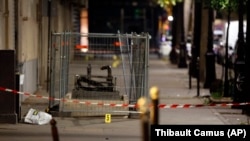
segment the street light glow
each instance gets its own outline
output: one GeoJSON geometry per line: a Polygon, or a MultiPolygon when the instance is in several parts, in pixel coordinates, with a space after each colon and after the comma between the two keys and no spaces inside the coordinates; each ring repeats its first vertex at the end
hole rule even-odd
{"type": "Polygon", "coordinates": [[[173,16],[168,16],[168,21],[173,21],[174,17],[173,19],[173,16]]]}

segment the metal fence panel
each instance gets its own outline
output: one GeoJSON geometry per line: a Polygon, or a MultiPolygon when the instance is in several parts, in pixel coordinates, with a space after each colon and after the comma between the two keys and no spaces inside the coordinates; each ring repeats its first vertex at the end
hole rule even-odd
{"type": "Polygon", "coordinates": [[[130,34],[114,34],[92,33],[85,34],[68,32],[61,33],[53,33],[51,39],[51,45],[50,54],[51,58],[50,63],[50,85],[49,90],[51,98],[57,98],[50,102],[50,108],[58,104],[60,112],[68,112],[72,116],[101,116],[106,113],[109,113],[121,115],[126,115],[130,112],[128,106],[120,106],[126,104],[135,104],[138,99],[143,96],[148,96],[148,65],[149,43],[150,36],[146,33],[138,34],[134,33],[130,34]],[[82,39],[85,43],[85,45],[80,44],[82,39]]]}

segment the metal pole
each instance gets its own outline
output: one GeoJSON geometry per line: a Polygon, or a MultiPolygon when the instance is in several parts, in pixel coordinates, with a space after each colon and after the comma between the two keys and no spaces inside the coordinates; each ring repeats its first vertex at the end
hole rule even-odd
{"type": "MultiPolygon", "coordinates": [[[[250,89],[247,88],[250,81],[250,74],[248,73],[250,70],[250,68],[248,67],[250,63],[249,60],[250,62],[250,48],[249,50],[250,42],[250,36],[248,33],[246,36],[246,47],[247,45],[245,52],[246,50],[245,67],[245,83],[242,85],[244,86],[243,89],[245,96],[245,101],[248,102],[250,101],[250,89]]],[[[250,105],[246,105],[244,109],[245,114],[249,117],[249,121],[248,123],[249,125],[250,119],[250,105]]],[[[247,14],[247,21],[249,21],[250,19],[250,12],[248,9],[247,14]]],[[[250,31],[250,26],[247,26],[246,32],[249,33],[250,31]]],[[[247,7],[250,7],[250,1],[247,1],[247,7]]]]}
{"type": "Polygon", "coordinates": [[[197,59],[197,97],[201,96],[200,95],[200,69],[199,71],[200,67],[200,60],[198,56],[197,59]]]}
{"type": "Polygon", "coordinates": [[[145,68],[144,72],[145,70],[144,75],[145,75],[144,78],[145,78],[144,85],[145,83],[144,88],[144,92],[145,96],[148,96],[148,90],[149,86],[148,83],[149,77],[148,79],[149,73],[148,71],[149,67],[149,48],[150,44],[149,42],[150,38],[151,38],[149,34],[147,34],[146,37],[146,41],[145,56],[145,63],[144,70],[145,68]]]}
{"type": "Polygon", "coordinates": [[[226,38],[225,53],[225,65],[224,80],[224,86],[223,95],[224,97],[228,97],[229,96],[228,91],[229,93],[228,89],[229,89],[228,72],[228,45],[229,33],[230,21],[230,17],[231,11],[230,7],[226,10],[228,10],[228,16],[227,18],[228,22],[227,20],[228,24],[226,38]]]}
{"type": "Polygon", "coordinates": [[[51,129],[53,141],[59,141],[59,137],[58,132],[56,125],[56,121],[53,119],[52,118],[50,122],[51,126],[51,129]]]}
{"type": "Polygon", "coordinates": [[[191,69],[190,71],[191,67],[191,61],[189,64],[189,89],[192,89],[192,82],[191,69]]]}
{"type": "MultiPolygon", "coordinates": [[[[182,24],[181,27],[181,35],[180,50],[179,60],[178,67],[181,68],[187,68],[187,64],[186,59],[187,55],[186,52],[187,54],[186,47],[185,35],[184,24],[184,17],[182,16],[180,20],[180,24],[182,24]]],[[[184,5],[183,7],[184,3],[183,5],[184,2],[181,2],[179,6],[180,11],[179,9],[180,13],[181,11],[181,15],[185,15],[183,13],[184,5]]]]}
{"type": "MultiPolygon", "coordinates": [[[[244,1],[243,0],[239,0],[239,6],[238,11],[239,23],[238,27],[239,27],[238,37],[237,46],[237,57],[234,65],[235,65],[234,69],[235,73],[234,72],[235,78],[235,83],[236,87],[235,92],[234,102],[243,102],[245,98],[244,93],[242,86],[245,80],[244,68],[245,64],[245,43],[244,38],[243,21],[244,20],[243,15],[244,11],[243,10],[243,5],[244,1]]],[[[225,92],[224,95],[226,94],[225,92]]],[[[226,91],[226,88],[225,89],[226,91]]],[[[228,90],[227,91],[228,93],[228,90]]]]}
{"type": "Polygon", "coordinates": [[[142,141],[149,141],[149,113],[148,109],[147,100],[145,97],[140,97],[142,98],[139,98],[137,103],[138,103],[140,114],[141,121],[142,137],[142,141]]]}
{"type": "Polygon", "coordinates": [[[48,0],[48,14],[47,12],[48,16],[48,55],[47,62],[48,60],[47,67],[47,91],[49,91],[50,87],[50,65],[51,62],[50,61],[51,49],[50,44],[51,38],[50,40],[51,36],[51,0],[48,0]]]}
{"type": "Polygon", "coordinates": [[[216,78],[215,65],[215,55],[213,49],[213,34],[212,25],[214,20],[214,16],[213,12],[214,12],[212,8],[209,8],[208,11],[208,26],[207,41],[207,51],[205,55],[206,59],[205,64],[206,68],[206,76],[204,86],[204,88],[210,88],[212,83],[213,82],[214,82],[216,78]]]}

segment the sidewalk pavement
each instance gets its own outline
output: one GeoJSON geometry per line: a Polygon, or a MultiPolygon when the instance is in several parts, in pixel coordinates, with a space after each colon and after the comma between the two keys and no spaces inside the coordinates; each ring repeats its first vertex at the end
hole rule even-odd
{"type": "MultiPolygon", "coordinates": [[[[116,117],[112,117],[111,123],[104,123],[104,117],[82,117],[78,118],[68,117],[53,117],[56,121],[60,140],[76,140],[101,141],[105,140],[116,141],[140,141],[142,136],[141,123],[139,118],[116,117]]],[[[189,89],[189,81],[187,68],[181,69],[176,66],[171,64],[166,60],[160,60],[155,57],[150,57],[149,64],[149,87],[156,86],[160,89],[160,104],[204,104],[204,96],[209,95],[209,90],[207,89],[200,88],[200,96],[197,98],[196,80],[192,78],[192,89],[189,89]]],[[[233,109],[229,106],[223,107],[203,106],[205,107],[181,108],[161,108],[159,114],[159,124],[169,124],[173,125],[182,124],[186,125],[190,124],[194,125],[198,124],[203,125],[227,125],[248,124],[247,116],[242,114],[240,109],[233,109]]],[[[27,141],[36,140],[52,140],[51,131],[51,125],[32,125],[21,122],[17,124],[0,124],[0,137],[1,141],[17,140],[23,140],[27,141]]],[[[30,108],[34,108],[43,111],[48,107],[48,101],[44,99],[38,99],[35,97],[28,97],[22,104],[22,118],[30,108]]],[[[48,96],[45,90],[41,89],[35,94],[48,96]]]]}
{"type": "MultiPolygon", "coordinates": [[[[200,83],[199,96],[197,93],[197,80],[194,78],[191,79],[192,86],[190,90],[189,85],[188,68],[180,68],[176,65],[171,64],[168,59],[163,61],[159,61],[151,58],[150,65],[149,81],[151,86],[155,85],[160,88],[160,103],[177,104],[206,104],[208,100],[206,96],[210,96],[209,89],[204,89],[202,83],[200,83]],[[165,70],[163,71],[155,68],[162,68],[165,70]]],[[[206,107],[193,108],[171,109],[163,109],[161,113],[162,123],[165,124],[219,124],[230,125],[245,124],[249,124],[249,120],[247,116],[243,114],[241,109],[234,109],[229,106],[204,106],[206,107]]],[[[219,100],[211,99],[210,97],[211,102],[219,104],[224,103],[232,101],[230,98],[223,98],[219,100]]],[[[220,79],[222,75],[222,70],[221,66],[216,64],[216,74],[218,79],[220,79]]]]}

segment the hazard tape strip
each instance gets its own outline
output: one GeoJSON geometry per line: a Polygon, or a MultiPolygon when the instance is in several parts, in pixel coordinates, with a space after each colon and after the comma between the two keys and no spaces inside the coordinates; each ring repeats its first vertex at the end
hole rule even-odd
{"type": "MultiPolygon", "coordinates": [[[[23,95],[33,97],[49,100],[66,102],[79,104],[92,105],[102,106],[119,107],[134,108],[138,108],[138,105],[136,104],[122,104],[110,103],[96,102],[82,101],[75,99],[73,99],[71,100],[62,98],[64,99],[50,97],[38,95],[18,91],[2,87],[0,87],[0,91],[10,92],[10,93],[23,95]]],[[[176,108],[192,108],[209,106],[218,107],[236,106],[239,106],[250,105],[250,102],[246,102],[242,103],[223,103],[217,104],[213,103],[209,104],[160,104],[157,106],[161,109],[176,108]]]]}

